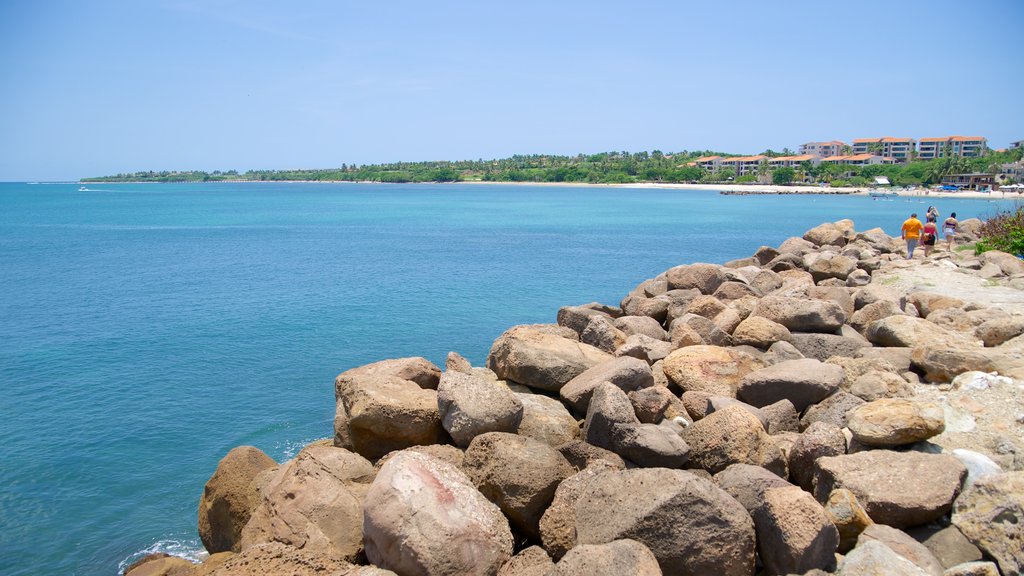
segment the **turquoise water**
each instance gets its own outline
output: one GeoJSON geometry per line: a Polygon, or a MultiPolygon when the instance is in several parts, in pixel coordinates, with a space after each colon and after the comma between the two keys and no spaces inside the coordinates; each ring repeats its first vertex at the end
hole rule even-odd
{"type": "MultiPolygon", "coordinates": [[[[617,303],[634,285],[676,264],[698,261],[720,262],[751,254],[760,244],[774,245],[827,219],[854,218],[859,230],[880,225],[892,234],[911,211],[924,212],[925,203],[822,196],[721,196],[714,192],[638,189],[447,185],[222,184],[194,185],[90,185],[91,192],[78,192],[78,185],[0,184],[0,481],[0,572],[7,574],[114,574],[122,562],[147,549],[194,555],[200,548],[195,527],[198,496],[219,459],[233,446],[252,443],[280,461],[311,440],[332,435],[334,375],[348,368],[388,357],[420,355],[440,364],[451,349],[482,365],[492,341],[511,324],[553,322],[558,306],[595,301],[617,303]]],[[[955,209],[962,218],[988,215],[1011,204],[976,200],[936,201],[943,216],[955,209]]]]}

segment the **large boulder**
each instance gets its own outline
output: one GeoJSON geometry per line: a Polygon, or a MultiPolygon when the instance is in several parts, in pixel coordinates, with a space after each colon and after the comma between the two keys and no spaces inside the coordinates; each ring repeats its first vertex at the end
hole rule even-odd
{"type": "Polygon", "coordinates": [[[570,550],[546,576],[576,576],[584,574],[591,576],[661,576],[662,572],[657,559],[649,549],[639,542],[629,539],[622,539],[603,544],[581,545],[570,550]]]}
{"type": "Polygon", "coordinates": [[[804,332],[833,332],[845,323],[846,315],[837,303],[820,300],[779,296],[768,296],[760,300],[752,315],[764,317],[782,325],[791,331],[804,332]]]}
{"type": "Polygon", "coordinates": [[[752,356],[741,354],[734,349],[715,346],[697,345],[678,349],[671,353],[663,362],[663,370],[670,381],[684,391],[704,391],[718,395],[735,397],[737,388],[742,378],[752,371],[762,367],[762,363],[752,356]]]}
{"type": "Polygon", "coordinates": [[[877,541],[887,546],[904,558],[912,562],[931,576],[943,576],[944,570],[942,565],[929,549],[906,533],[900,530],[881,524],[874,524],[865,528],[859,538],[858,543],[864,543],[870,541],[877,541]]]}
{"type": "Polygon", "coordinates": [[[985,476],[979,479],[956,500],[952,522],[967,538],[997,561],[1003,574],[1024,574],[1024,472],[1017,471],[985,476]]]}
{"type": "Polygon", "coordinates": [[[974,333],[977,338],[981,340],[986,347],[993,347],[1004,343],[1024,333],[1024,317],[1018,316],[1003,318],[995,318],[984,322],[975,329],[974,333]]]}
{"type": "Polygon", "coordinates": [[[614,320],[613,323],[616,328],[624,332],[627,336],[638,335],[644,335],[655,339],[664,341],[668,339],[668,334],[658,321],[648,316],[622,316],[614,320]]]}
{"type": "Polygon", "coordinates": [[[241,533],[259,502],[259,492],[253,481],[260,473],[275,466],[276,462],[257,448],[250,446],[240,446],[231,450],[218,464],[217,468],[206,484],[199,503],[198,520],[198,532],[206,550],[211,553],[240,550],[241,533]]]}
{"type": "Polygon", "coordinates": [[[598,460],[561,482],[555,492],[553,500],[541,518],[539,526],[544,549],[555,559],[559,559],[576,545],[576,528],[575,505],[591,481],[600,474],[623,469],[603,460],[598,460]]]}
{"type": "Polygon", "coordinates": [[[792,487],[793,485],[779,476],[759,466],[747,464],[733,464],[714,475],[713,479],[718,486],[735,499],[751,514],[764,503],[764,493],[771,488],[792,487]]]}
{"type": "Polygon", "coordinates": [[[844,379],[843,369],[837,365],[823,363],[815,359],[807,358],[782,362],[749,373],[740,381],[737,392],[739,398],[757,407],[766,406],[783,399],[789,400],[799,412],[810,405],[819,402],[838,390],[844,379]]]}
{"type": "Polygon", "coordinates": [[[741,322],[732,333],[734,343],[738,345],[748,345],[763,349],[767,349],[777,341],[791,341],[790,331],[783,325],[760,316],[750,316],[741,322]]]}
{"type": "Polygon", "coordinates": [[[814,259],[812,263],[808,266],[808,270],[816,282],[832,278],[840,279],[845,281],[849,275],[857,269],[857,260],[847,256],[836,254],[824,253],[819,257],[814,259]]]}
{"type": "Polygon", "coordinates": [[[572,440],[579,438],[580,434],[579,425],[575,419],[559,400],[539,394],[516,393],[516,396],[523,405],[523,415],[515,433],[540,441],[551,446],[560,446],[572,440]]]}
{"type": "Polygon", "coordinates": [[[849,324],[857,330],[863,332],[872,323],[878,320],[892,316],[904,314],[899,307],[898,303],[892,300],[879,300],[870,303],[859,309],[849,318],[849,324]]]}
{"type": "Polygon", "coordinates": [[[866,402],[858,397],[841,390],[839,390],[820,402],[807,408],[801,418],[800,427],[805,430],[815,422],[824,422],[832,424],[840,428],[845,428],[847,424],[849,411],[866,402]]]}
{"type": "Polygon", "coordinates": [[[858,334],[856,337],[834,334],[810,333],[792,333],[790,341],[805,357],[825,361],[833,357],[855,357],[860,350],[871,345],[858,334]]]}
{"type": "Polygon", "coordinates": [[[496,576],[546,576],[550,570],[554,569],[555,564],[545,551],[541,547],[534,545],[521,550],[500,568],[496,576]]]}
{"type": "Polygon", "coordinates": [[[688,427],[684,437],[691,450],[690,455],[691,464],[714,474],[723,470],[732,464],[742,463],[765,467],[780,474],[784,474],[785,470],[781,452],[765,430],[760,420],[754,415],[740,406],[729,406],[712,413],[688,427]]]}
{"type": "Polygon", "coordinates": [[[836,527],[840,535],[839,551],[845,553],[855,546],[860,535],[866,528],[874,524],[853,493],[846,489],[841,488],[833,490],[824,506],[825,513],[836,527]]]}
{"type": "Polygon", "coordinates": [[[815,462],[822,457],[838,456],[846,453],[846,440],[842,430],[833,424],[825,422],[814,422],[799,436],[790,449],[788,460],[788,468],[790,479],[797,485],[809,492],[813,490],[813,481],[815,474],[815,462]]]}
{"type": "Polygon", "coordinates": [[[501,379],[506,379],[541,390],[556,392],[566,383],[587,369],[613,357],[608,353],[560,334],[533,326],[516,326],[503,333],[495,342],[487,359],[487,366],[501,379]]]}
{"type": "Polygon", "coordinates": [[[946,329],[924,319],[907,315],[892,315],[872,322],[865,328],[864,333],[865,337],[876,346],[889,347],[914,347],[929,344],[943,344],[969,346],[975,345],[970,339],[962,335],[946,329]]]}
{"type": "Polygon", "coordinates": [[[960,374],[972,371],[991,372],[999,370],[999,358],[989,349],[960,345],[939,345],[922,345],[913,349],[911,358],[914,366],[924,372],[926,381],[935,382],[948,382],[960,374]]]}
{"type": "Polygon", "coordinates": [[[438,444],[445,436],[438,410],[436,389],[441,370],[421,357],[382,361],[346,371],[337,377],[335,383],[336,407],[334,445],[352,450],[369,459],[376,459],[392,451],[415,445],[438,444]]]}
{"type": "Polygon", "coordinates": [[[640,359],[628,356],[624,356],[607,360],[584,371],[566,383],[559,392],[560,397],[577,413],[586,413],[594,389],[603,382],[609,382],[628,392],[652,386],[654,382],[653,374],[648,363],[640,359]]]}
{"type": "Polygon", "coordinates": [[[751,576],[754,570],[755,538],[753,522],[742,506],[713,483],[689,472],[659,468],[650,468],[600,474],[591,480],[574,506],[578,544],[602,544],[625,538],[636,539],[652,551],[664,573],[685,576],[712,574],[724,576],[751,576]]]}
{"type": "Polygon", "coordinates": [[[943,432],[945,428],[943,407],[933,403],[903,399],[879,399],[860,406],[852,410],[849,415],[848,426],[855,440],[865,445],[887,447],[899,446],[925,440],[943,432]]]}
{"type": "Polygon", "coordinates": [[[842,230],[838,227],[836,223],[823,223],[809,230],[803,235],[803,239],[819,247],[824,246],[841,246],[845,245],[847,240],[842,230]]]}
{"type": "Polygon", "coordinates": [[[815,480],[815,496],[822,503],[835,488],[845,488],[854,493],[874,521],[899,528],[915,526],[938,519],[949,512],[966,476],[966,468],[955,458],[949,455],[912,452],[896,452],[885,450],[873,450],[852,454],[819,458],[816,464],[818,469],[815,480]]]}
{"type": "Polygon", "coordinates": [[[402,575],[492,575],[512,556],[513,540],[508,523],[501,511],[477,490],[466,475],[451,465],[425,455],[412,452],[404,452],[394,457],[382,467],[366,495],[364,528],[367,559],[374,564],[402,575]]]}
{"type": "Polygon", "coordinates": [[[839,542],[839,533],[821,506],[810,494],[795,486],[768,489],[764,493],[761,505],[756,508],[752,514],[756,530],[759,556],[765,568],[765,574],[802,574],[813,569],[830,570],[835,567],[835,555],[839,542]]]}
{"type": "Polygon", "coordinates": [[[584,440],[596,446],[610,450],[641,466],[650,466],[676,468],[683,466],[689,457],[689,447],[678,434],[669,429],[652,424],[641,424],[627,396],[622,390],[610,383],[602,383],[595,391],[591,400],[582,432],[584,440]]]}
{"type": "Polygon", "coordinates": [[[630,356],[643,360],[649,364],[653,364],[658,361],[668,356],[674,348],[671,342],[658,340],[642,334],[635,334],[627,337],[624,343],[615,350],[614,355],[618,357],[625,356],[630,356]]]}
{"type": "MultiPolygon", "coordinates": [[[[587,325],[579,336],[580,342],[594,347],[607,353],[611,353],[624,343],[627,337],[626,333],[616,328],[612,320],[604,316],[592,316],[587,325]]],[[[644,301],[651,301],[648,298],[644,301]]]]}
{"type": "Polygon", "coordinates": [[[507,433],[494,432],[477,436],[466,451],[463,468],[482,494],[497,505],[506,516],[516,531],[532,539],[540,539],[539,522],[545,510],[551,502],[558,484],[574,473],[572,466],[555,448],[529,438],[507,433]]]}
{"type": "Polygon", "coordinates": [[[999,267],[1003,275],[1024,274],[1024,262],[1018,257],[1008,253],[996,250],[991,250],[982,253],[980,256],[981,261],[986,264],[993,264],[999,267]]]}
{"type": "Polygon", "coordinates": [[[713,264],[698,263],[689,265],[678,266],[666,271],[669,290],[686,289],[697,289],[703,294],[708,295],[713,294],[727,278],[721,267],[713,264]]]}
{"type": "Polygon", "coordinates": [[[834,576],[931,576],[931,575],[881,542],[874,540],[860,544],[844,557],[834,576]]]}
{"type": "Polygon", "coordinates": [[[374,472],[372,464],[363,457],[344,449],[318,443],[303,449],[296,458],[281,467],[262,490],[261,502],[242,531],[241,546],[243,550],[252,546],[272,542],[278,542],[330,557],[354,561],[363,548],[363,498],[374,472]]]}
{"type": "MultiPolygon", "coordinates": [[[[199,566],[189,563],[192,569],[180,572],[160,573],[160,576],[320,576],[326,574],[341,576],[396,576],[392,572],[368,566],[358,566],[341,559],[330,557],[316,551],[275,542],[252,546],[237,554],[219,554],[211,556],[199,566]]],[[[153,573],[137,573],[133,571],[127,571],[125,576],[158,576],[153,573]]]]}
{"type": "Polygon", "coordinates": [[[444,429],[449,433],[456,445],[466,448],[477,435],[489,432],[513,432],[519,427],[524,411],[523,403],[507,386],[468,374],[448,371],[442,375],[437,390],[438,409],[444,429]]]}

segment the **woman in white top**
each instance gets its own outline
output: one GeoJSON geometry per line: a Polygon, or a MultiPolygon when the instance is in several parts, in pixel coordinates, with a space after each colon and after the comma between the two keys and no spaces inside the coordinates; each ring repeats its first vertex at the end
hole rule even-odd
{"type": "Polygon", "coordinates": [[[954,240],[958,225],[958,222],[956,218],[956,213],[952,212],[949,218],[944,221],[943,228],[943,234],[947,242],[947,249],[952,252],[954,240]]]}

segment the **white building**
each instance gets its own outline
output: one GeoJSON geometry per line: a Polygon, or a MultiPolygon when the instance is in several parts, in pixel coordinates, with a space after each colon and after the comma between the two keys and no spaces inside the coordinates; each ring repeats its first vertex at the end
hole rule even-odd
{"type": "Polygon", "coordinates": [[[987,150],[987,140],[979,136],[950,136],[935,138],[922,138],[919,143],[918,158],[922,160],[926,160],[945,157],[948,151],[953,157],[977,157],[985,154],[987,150]]]}
{"type": "Polygon", "coordinates": [[[827,142],[809,142],[800,146],[799,155],[810,155],[819,158],[842,155],[847,145],[843,142],[837,141],[831,141],[827,142]]]}

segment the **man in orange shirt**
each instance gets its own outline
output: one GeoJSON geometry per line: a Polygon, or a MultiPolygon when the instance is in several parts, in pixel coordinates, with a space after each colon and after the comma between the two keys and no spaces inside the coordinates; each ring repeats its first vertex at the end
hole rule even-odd
{"type": "Polygon", "coordinates": [[[912,213],[910,218],[903,223],[901,230],[901,237],[906,241],[907,249],[907,259],[912,259],[914,250],[916,247],[920,238],[923,225],[917,218],[917,213],[912,213]]]}

